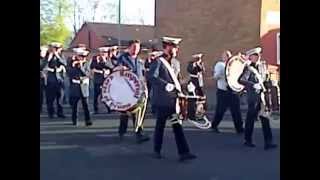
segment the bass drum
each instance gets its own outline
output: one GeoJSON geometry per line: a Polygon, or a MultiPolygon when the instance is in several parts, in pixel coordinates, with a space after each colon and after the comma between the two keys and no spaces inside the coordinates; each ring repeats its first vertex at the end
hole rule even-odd
{"type": "Polygon", "coordinates": [[[144,105],[147,98],[146,89],[145,84],[141,81],[139,79],[133,72],[126,70],[123,71],[115,71],[108,76],[103,83],[102,88],[102,97],[101,101],[107,105],[111,109],[116,111],[125,112],[131,112],[135,111],[139,107],[144,105]]]}
{"type": "Polygon", "coordinates": [[[226,62],[225,73],[227,83],[232,90],[236,92],[240,92],[243,91],[245,87],[241,84],[238,81],[243,71],[246,66],[246,62],[245,61],[241,56],[242,55],[238,55],[232,57],[226,62]]]}

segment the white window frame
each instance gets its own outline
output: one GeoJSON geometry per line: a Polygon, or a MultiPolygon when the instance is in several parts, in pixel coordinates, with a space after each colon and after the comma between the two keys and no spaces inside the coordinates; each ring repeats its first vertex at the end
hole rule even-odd
{"type": "Polygon", "coordinates": [[[277,54],[277,64],[280,65],[280,32],[278,32],[276,36],[277,46],[277,50],[276,48],[277,54]]]}

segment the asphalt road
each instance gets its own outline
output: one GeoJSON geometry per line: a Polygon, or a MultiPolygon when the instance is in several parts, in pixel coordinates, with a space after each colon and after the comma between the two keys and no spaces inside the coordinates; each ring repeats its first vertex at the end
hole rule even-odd
{"type": "MultiPolygon", "coordinates": [[[[158,160],[151,157],[153,143],[150,141],[140,145],[136,144],[131,127],[123,142],[119,141],[117,131],[119,120],[101,115],[93,118],[94,125],[91,127],[85,127],[82,120],[79,127],[72,127],[70,119],[58,119],[48,120],[45,115],[40,117],[40,174],[41,180],[142,180],[146,179],[155,180],[280,180],[280,147],[266,152],[263,148],[263,137],[260,122],[256,122],[254,137],[257,148],[248,148],[243,146],[243,137],[234,133],[233,125],[228,116],[220,123],[221,134],[217,134],[213,133],[208,130],[201,130],[194,127],[188,123],[184,123],[185,133],[187,138],[192,152],[199,157],[195,160],[187,162],[178,162],[178,157],[174,137],[169,124],[164,136],[163,152],[165,159],[158,160]]],[[[280,146],[280,120],[272,121],[273,133],[275,141],[280,146]]],[[[145,130],[152,138],[155,119],[147,119],[145,125],[145,130]]],[[[128,126],[133,127],[130,121],[128,126]]]]}

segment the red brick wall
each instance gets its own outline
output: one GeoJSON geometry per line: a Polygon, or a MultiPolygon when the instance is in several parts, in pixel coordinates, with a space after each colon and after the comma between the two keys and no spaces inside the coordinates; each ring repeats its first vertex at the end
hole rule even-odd
{"type": "Polygon", "coordinates": [[[70,46],[72,47],[77,45],[78,44],[87,44],[85,45],[89,46],[88,31],[89,32],[86,24],[85,23],[82,27],[75,36],[75,37],[71,43],[70,46]]]}
{"type": "MultiPolygon", "coordinates": [[[[71,46],[74,46],[79,43],[83,43],[88,45],[89,47],[89,37],[88,33],[90,30],[91,34],[91,48],[94,49],[102,46],[106,44],[106,41],[103,36],[111,36],[115,38],[118,38],[118,31],[119,27],[117,24],[95,23],[90,23],[83,25],[83,26],[74,40],[71,44],[71,46]]],[[[123,40],[140,39],[141,41],[146,42],[150,40],[154,39],[154,27],[150,26],[128,25],[121,25],[121,30],[120,32],[122,41],[123,40]]]]}
{"type": "Polygon", "coordinates": [[[260,0],[176,0],[156,0],[156,36],[159,37],[167,35],[179,36],[183,38],[179,58],[182,64],[183,75],[186,76],[186,64],[191,59],[191,55],[198,52],[202,52],[205,54],[204,58],[207,69],[206,78],[206,85],[210,87],[215,86],[214,81],[210,79],[211,75],[211,68],[220,56],[223,50],[228,49],[232,50],[233,52],[244,51],[255,46],[259,45],[260,39],[260,9],[261,5],[260,0]]]}
{"type": "Polygon", "coordinates": [[[280,32],[280,29],[274,29],[276,30],[272,30],[265,34],[261,39],[261,45],[263,48],[263,57],[268,63],[269,64],[273,65],[277,65],[277,33],[280,32]]]}
{"type": "MultiPolygon", "coordinates": [[[[151,39],[152,37],[159,38],[166,35],[183,37],[179,56],[182,66],[183,77],[187,77],[186,68],[187,62],[191,59],[191,55],[195,53],[201,52],[205,54],[204,59],[206,65],[207,71],[205,75],[206,80],[205,84],[210,87],[214,87],[215,83],[211,78],[211,71],[212,67],[220,56],[223,50],[228,49],[236,53],[240,51],[245,51],[255,46],[260,45],[261,0],[156,0],[156,11],[155,28],[146,26],[138,31],[134,30],[139,26],[122,26],[121,34],[123,38],[128,38],[151,39]]],[[[118,32],[117,25],[110,25],[109,32],[117,38],[118,32]]],[[[83,38],[79,37],[80,39],[75,41],[80,44],[83,38]]],[[[102,25],[98,28],[106,29],[102,25]]]]}
{"type": "Polygon", "coordinates": [[[278,0],[262,0],[261,15],[260,14],[261,19],[260,32],[261,41],[261,45],[263,49],[263,53],[262,55],[265,60],[270,64],[275,65],[277,65],[277,33],[280,32],[280,25],[276,17],[272,22],[268,17],[268,13],[273,12],[273,13],[278,12],[279,14],[280,10],[280,1],[278,0]]]}

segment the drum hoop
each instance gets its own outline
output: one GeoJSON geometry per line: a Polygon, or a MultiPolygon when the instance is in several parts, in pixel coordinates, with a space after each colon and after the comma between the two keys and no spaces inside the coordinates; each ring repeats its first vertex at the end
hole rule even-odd
{"type": "MultiPolygon", "coordinates": [[[[121,112],[133,111],[139,107],[141,107],[146,98],[144,94],[145,91],[141,91],[138,99],[136,104],[133,104],[127,108],[121,109],[113,109],[114,108],[110,107],[114,110],[121,112]]],[[[123,71],[125,73],[129,73],[135,77],[135,79],[139,80],[139,84],[144,87],[141,87],[142,89],[146,87],[143,86],[145,86],[143,82],[140,81],[136,74],[135,74],[129,70],[115,70],[109,75],[108,76],[104,81],[102,87],[102,99],[104,99],[104,92],[108,90],[103,90],[108,86],[105,86],[105,85],[110,77],[115,74],[119,72],[119,71],[123,71]]],[[[107,100],[102,100],[102,101],[105,105],[109,106],[108,103],[112,100],[106,101],[107,100]]]]}
{"type": "Polygon", "coordinates": [[[233,85],[230,81],[229,76],[230,78],[230,71],[229,73],[230,65],[231,64],[236,60],[234,59],[242,58],[239,56],[234,56],[232,57],[226,62],[225,71],[225,75],[228,86],[234,91],[236,92],[240,92],[244,90],[245,86],[242,85],[238,88],[234,86],[233,85]]]}

